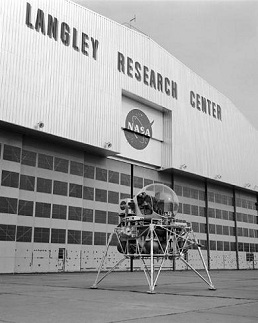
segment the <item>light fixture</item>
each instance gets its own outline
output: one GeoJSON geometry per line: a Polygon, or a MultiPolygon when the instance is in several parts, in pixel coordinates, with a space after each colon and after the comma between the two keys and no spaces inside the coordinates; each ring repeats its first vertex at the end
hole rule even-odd
{"type": "Polygon", "coordinates": [[[247,183],[243,186],[246,188],[252,187],[251,186],[251,184],[249,183],[247,183]]]}
{"type": "Polygon", "coordinates": [[[181,166],[180,164],[180,169],[183,170],[187,168],[187,165],[186,164],[182,164],[181,166]]]}
{"type": "Polygon", "coordinates": [[[218,173],[215,177],[215,179],[221,179],[223,177],[219,174],[218,173]]]}
{"type": "Polygon", "coordinates": [[[44,122],[40,121],[35,125],[35,129],[40,130],[42,130],[43,129],[45,125],[44,126],[44,122]]]}
{"type": "Polygon", "coordinates": [[[106,149],[111,149],[112,145],[112,143],[110,142],[105,142],[104,147],[106,149]]]}

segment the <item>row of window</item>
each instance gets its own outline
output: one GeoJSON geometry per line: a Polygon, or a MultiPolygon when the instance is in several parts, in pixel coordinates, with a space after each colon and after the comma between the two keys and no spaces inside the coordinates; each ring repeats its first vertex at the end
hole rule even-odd
{"type": "MultiPolygon", "coordinates": [[[[66,159],[52,156],[22,149],[18,147],[9,145],[4,145],[3,155],[3,159],[6,160],[21,163],[21,164],[40,168],[65,173],[69,173],[73,175],[81,176],[86,178],[95,179],[101,181],[124,185],[127,186],[131,186],[131,176],[127,174],[121,173],[90,165],[74,161],[70,161],[66,159]]],[[[153,180],[148,179],[144,179],[140,177],[134,176],[133,181],[135,188],[141,188],[149,184],[153,183],[153,180]]],[[[15,178],[12,179],[15,181],[15,178]]]]}
{"type": "MultiPolygon", "coordinates": [[[[209,243],[210,250],[215,251],[236,251],[236,244],[235,242],[223,241],[218,241],[210,240],[209,243]]],[[[246,243],[238,242],[237,249],[238,251],[242,252],[258,252],[258,244],[250,243],[246,243]]],[[[202,249],[207,250],[207,241],[205,240],[200,240],[200,244],[202,245],[202,249]]]]}
{"type": "MultiPolygon", "coordinates": [[[[185,204],[180,203],[178,212],[182,214],[190,215],[199,216],[205,217],[205,207],[195,205],[185,204]]],[[[215,218],[219,219],[226,220],[234,221],[234,213],[231,211],[224,210],[211,208],[208,208],[208,217],[211,218],[215,218]]],[[[237,221],[240,222],[258,224],[258,216],[250,214],[238,213],[237,214],[237,221]]]]}
{"type": "MultiPolygon", "coordinates": [[[[236,231],[235,227],[219,225],[211,224],[209,224],[209,233],[211,234],[231,236],[235,236],[236,235],[236,231]]],[[[237,230],[237,235],[240,236],[252,238],[258,238],[258,230],[250,228],[246,228],[238,227],[237,230]]],[[[192,222],[192,227],[194,232],[199,233],[207,233],[207,225],[204,223],[192,222]]]]}
{"type": "Polygon", "coordinates": [[[34,207],[34,201],[23,200],[19,200],[12,198],[0,197],[0,213],[16,214],[24,216],[33,216],[37,217],[58,219],[88,222],[103,223],[112,224],[117,225],[119,221],[118,213],[114,212],[99,210],[95,210],[95,217],[93,221],[93,209],[71,206],[67,207],[66,205],[53,204],[40,202],[36,202],[34,207]]]}
{"type": "MultiPolygon", "coordinates": [[[[203,201],[205,200],[205,192],[202,190],[200,190],[184,186],[176,185],[175,185],[174,189],[177,195],[179,196],[183,196],[183,197],[195,199],[203,201]]],[[[216,192],[208,191],[208,201],[220,204],[228,205],[233,206],[233,196],[226,195],[222,194],[216,192]]],[[[255,210],[257,209],[257,206],[255,201],[245,199],[241,198],[236,198],[236,206],[239,207],[255,210]]]]}
{"type": "MultiPolygon", "coordinates": [[[[24,226],[6,225],[0,224],[0,241],[32,242],[41,243],[77,244],[84,245],[106,245],[109,234],[102,232],[95,232],[87,231],[71,230],[50,228],[36,227],[32,231],[32,227],[24,226]]],[[[117,240],[114,234],[110,245],[117,245],[117,240]]]]}

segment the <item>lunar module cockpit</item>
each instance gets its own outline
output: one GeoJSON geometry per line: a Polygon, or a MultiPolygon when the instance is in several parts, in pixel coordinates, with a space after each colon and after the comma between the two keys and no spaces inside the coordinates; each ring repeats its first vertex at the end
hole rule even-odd
{"type": "Polygon", "coordinates": [[[177,196],[171,188],[162,184],[150,184],[139,191],[137,195],[132,199],[128,198],[120,201],[120,222],[109,237],[106,250],[98,270],[97,276],[92,288],[96,288],[100,282],[126,259],[136,259],[140,260],[149,286],[149,293],[153,293],[159,276],[166,260],[172,263],[176,260],[181,260],[187,267],[191,269],[208,285],[210,290],[215,290],[201,251],[201,246],[195,235],[189,222],[175,218],[179,208],[179,201],[177,196]],[[117,250],[123,256],[111,269],[100,277],[104,262],[108,254],[109,246],[115,234],[117,241],[117,250]],[[187,259],[186,255],[189,249],[197,249],[201,262],[206,273],[207,278],[200,274],[187,259]]]}

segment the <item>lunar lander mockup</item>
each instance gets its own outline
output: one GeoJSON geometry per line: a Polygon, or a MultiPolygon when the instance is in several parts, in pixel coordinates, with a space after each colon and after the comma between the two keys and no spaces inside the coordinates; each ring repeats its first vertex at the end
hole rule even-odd
{"type": "Polygon", "coordinates": [[[95,282],[91,288],[97,288],[98,284],[118,266],[125,260],[132,258],[141,260],[143,269],[149,286],[149,293],[153,293],[158,279],[166,259],[172,260],[176,259],[180,260],[192,270],[208,285],[210,290],[215,290],[202,254],[200,245],[193,231],[190,223],[175,218],[178,211],[179,205],[178,197],[172,189],[162,184],[152,184],[145,187],[132,199],[125,199],[120,202],[120,223],[109,237],[106,250],[100,264],[95,282]],[[100,277],[110,244],[115,234],[117,241],[117,249],[123,256],[111,269],[100,277]],[[197,249],[206,274],[207,278],[202,275],[187,261],[186,257],[187,251],[192,248],[197,249]]]}

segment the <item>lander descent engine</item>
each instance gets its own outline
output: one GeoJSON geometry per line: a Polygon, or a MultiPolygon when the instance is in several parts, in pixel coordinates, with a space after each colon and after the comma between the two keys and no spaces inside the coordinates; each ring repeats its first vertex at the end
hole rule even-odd
{"type": "Polygon", "coordinates": [[[184,220],[176,219],[176,215],[179,208],[179,201],[177,196],[171,188],[162,184],[150,184],[142,189],[132,199],[128,198],[120,201],[120,223],[110,235],[106,250],[101,262],[95,282],[91,288],[97,288],[97,285],[111,272],[126,259],[136,259],[141,261],[145,275],[149,285],[149,293],[154,293],[154,289],[163,266],[166,260],[171,261],[178,259],[191,269],[208,285],[210,290],[215,290],[202,254],[200,245],[193,231],[190,223],[184,220]],[[107,256],[110,243],[115,235],[117,242],[117,250],[124,256],[101,278],[99,278],[104,262],[107,256]],[[204,268],[207,275],[207,279],[202,276],[188,261],[186,256],[189,249],[197,249],[204,268]]]}

